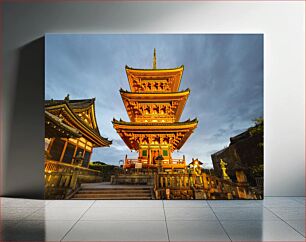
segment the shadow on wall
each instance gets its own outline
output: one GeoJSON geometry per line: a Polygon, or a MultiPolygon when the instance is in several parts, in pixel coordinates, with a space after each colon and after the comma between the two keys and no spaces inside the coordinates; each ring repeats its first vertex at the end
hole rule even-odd
{"type": "Polygon", "coordinates": [[[41,37],[18,49],[19,55],[18,66],[14,93],[15,97],[11,99],[14,103],[12,106],[10,121],[7,154],[4,169],[2,173],[4,177],[3,188],[3,195],[11,197],[37,198],[42,199],[44,191],[44,123],[44,78],[45,74],[44,61],[44,56],[45,38],[41,37]]]}
{"type": "Polygon", "coordinates": [[[24,221],[18,224],[17,226],[11,222],[6,220],[3,221],[2,224],[3,229],[0,235],[0,240],[3,241],[46,241],[47,239],[46,231],[45,226],[45,218],[44,214],[45,210],[42,208],[36,217],[39,219],[35,220],[32,220],[24,221]]]}

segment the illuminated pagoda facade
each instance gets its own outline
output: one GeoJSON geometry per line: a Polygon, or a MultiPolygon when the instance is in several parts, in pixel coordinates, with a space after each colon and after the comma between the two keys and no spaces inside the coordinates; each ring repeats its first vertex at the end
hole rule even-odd
{"type": "Polygon", "coordinates": [[[69,95],[63,100],[45,100],[45,145],[46,167],[46,171],[53,170],[60,166],[56,164],[64,164],[86,168],[88,168],[90,159],[94,148],[99,147],[109,147],[112,142],[101,136],[97,124],[95,113],[95,99],[69,100],[69,95]]]}
{"type": "Polygon", "coordinates": [[[138,159],[130,159],[126,156],[124,164],[124,168],[134,168],[135,166],[145,168],[153,168],[159,166],[157,157],[162,157],[162,166],[166,169],[171,169],[186,168],[186,163],[185,158],[177,159],[172,159],[172,153],[181,148],[197,126],[198,120],[196,119],[180,122],[180,118],[187,100],[190,93],[190,89],[179,91],[180,84],[184,68],[183,66],[171,69],[157,69],[156,64],[156,53],[154,48],[153,69],[136,69],[125,66],[131,92],[120,89],[121,96],[131,122],[113,119],[113,125],[117,132],[129,148],[138,152],[138,159]]]}

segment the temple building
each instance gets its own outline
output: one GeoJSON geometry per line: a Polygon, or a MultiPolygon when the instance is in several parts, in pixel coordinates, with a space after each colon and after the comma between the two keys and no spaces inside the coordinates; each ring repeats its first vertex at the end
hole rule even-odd
{"type": "Polygon", "coordinates": [[[220,164],[220,160],[224,160],[227,165],[227,173],[232,180],[236,182],[237,171],[243,171],[247,181],[251,186],[258,187],[263,189],[263,160],[264,156],[263,151],[263,131],[253,132],[251,131],[263,125],[264,124],[259,124],[235,136],[230,138],[230,142],[229,146],[211,155],[214,171],[218,177],[222,177],[222,170],[220,164]]]}
{"type": "Polygon", "coordinates": [[[89,168],[89,162],[94,148],[101,147],[108,147],[113,143],[107,139],[101,136],[97,124],[95,113],[95,99],[70,100],[69,95],[63,100],[46,100],[45,103],[45,199],[69,199],[74,193],[80,187],[82,183],[99,182],[102,180],[100,172],[89,168]]]}
{"type": "Polygon", "coordinates": [[[112,123],[117,132],[129,148],[138,152],[138,159],[130,159],[126,156],[124,164],[124,168],[152,168],[157,167],[158,163],[157,157],[162,157],[162,164],[163,168],[168,169],[186,168],[186,163],[185,158],[177,159],[172,158],[173,151],[178,150],[182,147],[197,126],[198,120],[196,119],[180,122],[180,118],[187,100],[190,93],[190,89],[179,91],[180,84],[184,68],[183,66],[171,69],[157,69],[156,64],[156,52],[154,48],[153,69],[136,69],[126,66],[126,72],[131,91],[124,90],[120,89],[121,96],[130,120],[129,122],[114,119],[112,123]]]}
{"type": "Polygon", "coordinates": [[[99,147],[109,147],[112,142],[101,136],[97,124],[95,113],[95,99],[69,100],[69,95],[63,100],[45,100],[45,147],[46,167],[46,171],[48,171],[57,164],[70,165],[74,165],[80,167],[88,168],[90,159],[94,148],[99,147]],[[48,163],[55,164],[52,166],[48,165],[48,163]]]}

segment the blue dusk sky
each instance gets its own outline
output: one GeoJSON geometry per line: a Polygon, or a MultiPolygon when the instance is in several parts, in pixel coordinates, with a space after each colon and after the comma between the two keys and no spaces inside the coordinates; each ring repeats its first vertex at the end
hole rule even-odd
{"type": "Polygon", "coordinates": [[[144,34],[140,35],[104,34],[47,34],[45,39],[46,43],[45,99],[63,99],[69,93],[71,99],[79,99],[96,98],[96,116],[101,135],[114,141],[110,148],[95,148],[91,160],[118,165],[118,161],[124,159],[126,154],[131,157],[136,157],[137,153],[129,150],[114,129],[111,122],[113,118],[129,121],[128,117],[119,93],[120,88],[129,90],[129,86],[125,71],[125,65],[135,68],[152,68],[153,49],[156,48],[157,56],[157,68],[172,68],[184,65],[184,72],[179,90],[192,89],[181,118],[181,121],[197,117],[199,121],[198,127],[179,151],[174,152],[173,157],[181,157],[185,155],[189,163],[192,158],[198,158],[208,166],[212,166],[211,155],[229,145],[229,138],[242,132],[254,124],[253,119],[263,116],[263,34],[144,34]]]}

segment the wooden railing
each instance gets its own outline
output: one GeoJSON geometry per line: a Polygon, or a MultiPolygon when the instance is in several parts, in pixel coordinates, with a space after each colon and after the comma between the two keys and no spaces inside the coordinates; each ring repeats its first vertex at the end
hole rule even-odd
{"type": "MultiPolygon", "coordinates": [[[[141,158],[137,159],[130,159],[126,158],[123,167],[126,168],[130,168],[135,167],[135,164],[140,163],[142,163],[142,166],[145,167],[158,167],[158,165],[156,164],[149,164],[149,163],[148,159],[141,158]]],[[[180,159],[175,159],[169,158],[171,159],[166,159],[162,161],[163,167],[167,168],[174,167],[181,168],[185,168],[186,166],[186,162],[184,158],[180,159]]]]}
{"type": "Polygon", "coordinates": [[[99,182],[102,180],[100,171],[94,170],[87,168],[73,165],[65,163],[58,162],[50,160],[45,161],[45,197],[54,199],[55,198],[63,199],[67,197],[71,193],[75,191],[81,183],[95,182],[99,182]]]}
{"type": "Polygon", "coordinates": [[[141,162],[137,159],[125,159],[124,167],[125,166],[134,164],[132,165],[134,165],[139,162],[141,162]]]}
{"type": "Polygon", "coordinates": [[[217,177],[208,175],[209,174],[204,173],[200,175],[193,174],[165,173],[155,173],[154,178],[154,190],[158,199],[164,196],[161,194],[166,194],[166,190],[171,191],[186,191],[191,190],[194,192],[198,191],[202,191],[205,199],[216,199],[220,198],[231,199],[251,199],[256,198],[249,188],[246,183],[236,183],[229,180],[225,180],[217,177]]]}
{"type": "Polygon", "coordinates": [[[186,163],[185,159],[170,159],[168,164],[186,164],[186,163]]]}
{"type": "Polygon", "coordinates": [[[95,175],[99,175],[100,173],[100,171],[87,168],[70,164],[66,163],[49,160],[45,162],[45,172],[59,172],[57,171],[65,172],[73,170],[77,170],[81,172],[82,174],[95,175]]]}

